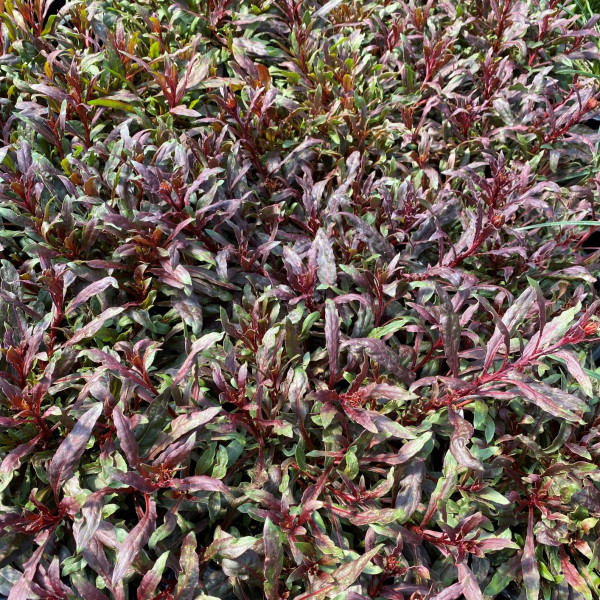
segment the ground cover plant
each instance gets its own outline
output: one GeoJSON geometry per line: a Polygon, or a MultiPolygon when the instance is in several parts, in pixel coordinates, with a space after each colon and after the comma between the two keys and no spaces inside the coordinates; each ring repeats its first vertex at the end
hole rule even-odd
{"type": "Polygon", "coordinates": [[[44,0],[0,0],[0,592],[11,599],[362,600],[595,599],[600,588],[600,418],[594,348],[598,335],[596,279],[599,253],[593,249],[598,193],[598,42],[595,16],[587,3],[532,0],[328,1],[273,0],[73,1],[56,10],[44,0]]]}

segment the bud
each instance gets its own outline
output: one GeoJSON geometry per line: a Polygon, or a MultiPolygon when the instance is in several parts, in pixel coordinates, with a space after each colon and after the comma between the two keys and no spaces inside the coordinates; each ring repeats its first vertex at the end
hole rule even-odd
{"type": "Polygon", "coordinates": [[[495,213],[492,217],[491,222],[494,227],[497,228],[501,227],[504,223],[505,221],[505,217],[503,214],[499,213],[495,213]]]}

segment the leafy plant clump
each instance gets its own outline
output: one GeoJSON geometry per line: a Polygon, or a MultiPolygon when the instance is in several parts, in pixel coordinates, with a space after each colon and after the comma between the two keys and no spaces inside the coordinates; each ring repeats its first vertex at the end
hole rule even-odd
{"type": "Polygon", "coordinates": [[[600,590],[600,405],[592,342],[598,341],[596,273],[600,252],[590,250],[600,183],[597,152],[598,83],[589,66],[599,59],[596,18],[582,19],[577,4],[548,0],[311,1],[307,0],[71,1],[55,12],[48,0],[2,0],[0,9],[0,592],[11,599],[436,600],[593,600],[600,590]]]}

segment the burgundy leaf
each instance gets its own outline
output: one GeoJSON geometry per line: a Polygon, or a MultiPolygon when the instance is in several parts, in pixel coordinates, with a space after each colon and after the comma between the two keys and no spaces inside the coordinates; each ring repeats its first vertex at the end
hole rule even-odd
{"type": "Polygon", "coordinates": [[[27,456],[33,451],[40,441],[42,435],[39,435],[28,442],[18,446],[5,456],[0,467],[0,474],[9,473],[19,468],[21,464],[21,460],[27,456]]]}
{"type": "Polygon", "coordinates": [[[110,307],[104,311],[82,328],[76,331],[74,335],[69,339],[65,345],[66,348],[74,345],[83,339],[93,337],[104,325],[107,321],[121,314],[125,309],[122,307],[110,307]]]}
{"type": "Polygon", "coordinates": [[[175,600],[193,600],[196,596],[196,590],[199,580],[199,558],[196,549],[196,539],[194,533],[190,532],[186,537],[183,542],[180,559],[180,570],[174,594],[175,600]]]}
{"type": "Polygon", "coordinates": [[[187,374],[192,365],[197,354],[212,347],[216,343],[222,339],[224,334],[222,333],[213,332],[204,336],[193,343],[189,353],[183,364],[180,368],[173,381],[174,385],[178,384],[187,374]]]}
{"type": "Polygon", "coordinates": [[[438,594],[433,596],[431,600],[457,600],[463,596],[463,583],[458,582],[448,587],[438,594]]]}
{"type": "Polygon", "coordinates": [[[559,554],[562,573],[570,586],[580,594],[587,600],[592,600],[592,594],[584,578],[580,574],[578,570],[574,567],[569,558],[565,549],[565,546],[561,544],[559,548],[559,554]]]}
{"type": "Polygon", "coordinates": [[[402,509],[405,519],[408,520],[418,508],[421,500],[422,492],[422,484],[425,474],[425,465],[423,459],[417,459],[412,461],[404,468],[401,476],[394,506],[397,509],[402,509]]]}
{"type": "Polygon", "coordinates": [[[171,422],[171,432],[168,434],[162,434],[152,449],[149,454],[149,458],[155,458],[169,446],[185,435],[210,422],[222,411],[221,407],[211,407],[201,411],[194,411],[188,414],[181,415],[171,422]]]}
{"type": "Polygon", "coordinates": [[[458,576],[463,589],[463,594],[466,600],[483,600],[483,595],[475,577],[471,570],[467,565],[464,559],[457,563],[458,572],[458,576]]]}
{"type": "Polygon", "coordinates": [[[457,314],[447,293],[441,285],[437,285],[436,289],[441,301],[439,309],[440,313],[440,330],[442,337],[446,359],[454,377],[457,378],[459,373],[459,359],[458,355],[460,342],[461,326],[457,314]]]}
{"type": "Polygon", "coordinates": [[[161,581],[166,562],[170,553],[169,551],[165,551],[156,560],[151,570],[147,571],[144,575],[137,590],[137,600],[146,600],[149,598],[153,598],[156,590],[161,581]]]}
{"type": "Polygon", "coordinates": [[[118,437],[121,447],[129,464],[132,468],[136,468],[139,462],[138,445],[129,418],[125,417],[119,407],[115,406],[112,414],[118,437]]]}
{"type": "Polygon", "coordinates": [[[76,537],[78,549],[87,546],[89,542],[94,535],[100,524],[102,509],[104,504],[103,500],[107,490],[100,490],[89,495],[82,508],[82,515],[86,522],[80,527],[76,537]]]}
{"type": "Polygon", "coordinates": [[[533,530],[533,508],[529,508],[529,513],[528,524],[524,550],[522,555],[521,564],[523,575],[523,581],[527,596],[527,600],[539,600],[540,590],[540,575],[535,554],[535,546],[533,530]]]}
{"type": "Polygon", "coordinates": [[[356,352],[365,351],[370,358],[398,377],[399,380],[405,383],[410,383],[414,378],[414,374],[401,365],[399,355],[386,346],[385,341],[369,338],[361,338],[357,339],[352,339],[344,341],[341,345],[341,349],[349,348],[356,352]]]}
{"type": "Polygon", "coordinates": [[[579,384],[582,391],[589,397],[593,397],[593,387],[589,376],[585,372],[575,354],[567,350],[560,350],[555,352],[552,356],[557,357],[565,361],[569,372],[579,384]]]}
{"type": "Polygon", "coordinates": [[[450,450],[458,463],[470,469],[477,470],[483,469],[483,465],[473,457],[471,453],[467,447],[467,443],[473,435],[474,429],[472,425],[464,419],[453,409],[449,407],[449,421],[454,429],[450,438],[450,450]]]}
{"type": "Polygon", "coordinates": [[[116,470],[112,473],[112,477],[116,480],[144,493],[153,493],[159,487],[154,482],[133,472],[124,472],[116,470]]]}
{"type": "Polygon", "coordinates": [[[112,576],[112,585],[114,586],[123,579],[130,566],[138,554],[148,541],[156,526],[156,503],[146,494],[146,510],[142,518],[136,526],[130,531],[118,550],[115,566],[112,576]]]}
{"type": "Polygon", "coordinates": [[[118,282],[114,277],[110,276],[94,282],[82,290],[74,299],[66,309],[65,314],[68,314],[76,308],[87,301],[94,296],[96,296],[110,286],[118,288],[118,282]]]}
{"type": "Polygon", "coordinates": [[[279,578],[282,570],[283,562],[283,547],[279,537],[279,531],[269,518],[266,518],[263,530],[263,539],[265,556],[263,573],[265,578],[265,594],[267,600],[279,600],[279,578]]]}
{"type": "Polygon", "coordinates": [[[535,292],[533,288],[529,287],[515,300],[507,310],[501,320],[496,320],[497,316],[489,304],[485,301],[488,308],[494,317],[496,328],[487,345],[485,362],[486,366],[496,353],[504,338],[506,348],[505,350],[508,354],[510,342],[510,338],[515,332],[517,327],[528,314],[533,304],[535,296],[535,292]]]}
{"type": "Polygon", "coordinates": [[[581,418],[574,413],[573,410],[582,411],[586,410],[586,404],[581,401],[576,397],[560,390],[554,387],[552,388],[546,385],[535,382],[505,379],[505,383],[512,384],[516,386],[524,398],[530,401],[546,412],[556,417],[572,422],[577,423],[581,423],[581,418]]]}
{"type": "Polygon", "coordinates": [[[219,492],[229,495],[230,493],[228,487],[221,481],[212,477],[199,475],[200,476],[192,476],[181,479],[173,479],[170,484],[173,488],[188,492],[204,491],[219,492]]]}
{"type": "Polygon", "coordinates": [[[328,299],[325,305],[325,329],[326,345],[328,356],[330,372],[329,381],[329,387],[332,389],[337,378],[338,360],[340,345],[340,322],[338,313],[334,303],[328,299]]]}
{"type": "Polygon", "coordinates": [[[82,415],[75,425],[72,430],[63,441],[54,455],[48,468],[48,479],[56,495],[58,494],[58,489],[71,475],[75,466],[83,454],[92,433],[94,426],[102,411],[103,406],[101,403],[97,403],[82,415]]]}
{"type": "Polygon", "coordinates": [[[132,381],[146,389],[151,390],[151,386],[132,370],[128,369],[124,366],[111,355],[103,351],[96,349],[89,349],[81,352],[80,354],[88,356],[93,361],[102,363],[101,369],[107,368],[115,371],[124,377],[132,380],[132,381]]]}
{"type": "Polygon", "coordinates": [[[332,286],[336,284],[337,276],[337,271],[336,267],[335,256],[331,242],[327,235],[323,229],[319,229],[314,242],[316,249],[317,271],[317,275],[321,284],[328,286],[332,286]]]}

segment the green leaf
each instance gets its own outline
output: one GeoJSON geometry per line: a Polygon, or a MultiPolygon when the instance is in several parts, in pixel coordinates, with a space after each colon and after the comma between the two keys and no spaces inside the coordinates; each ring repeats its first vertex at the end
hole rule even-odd
{"type": "Polygon", "coordinates": [[[267,600],[278,600],[279,596],[279,579],[283,564],[283,547],[279,537],[279,528],[273,524],[268,516],[264,522],[263,539],[265,555],[263,572],[265,578],[264,585],[264,589],[267,600]]]}
{"type": "Polygon", "coordinates": [[[92,106],[101,106],[111,108],[128,112],[134,112],[135,108],[123,101],[107,98],[97,98],[99,99],[90,100],[86,103],[92,106]]]}

